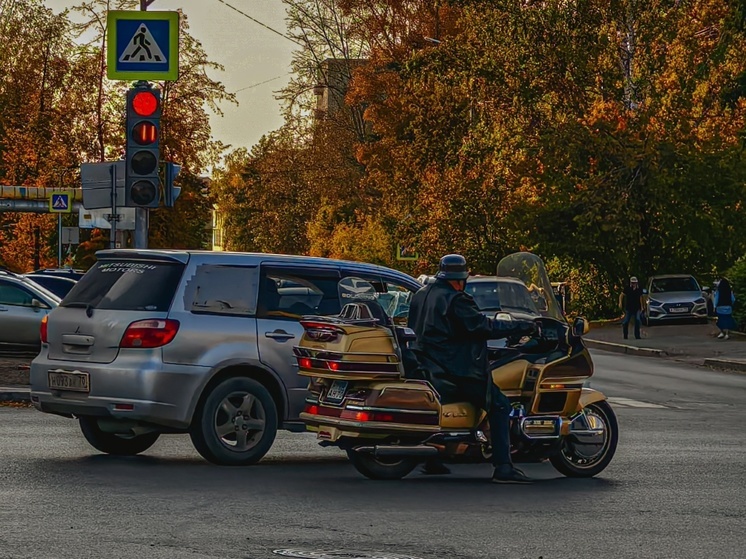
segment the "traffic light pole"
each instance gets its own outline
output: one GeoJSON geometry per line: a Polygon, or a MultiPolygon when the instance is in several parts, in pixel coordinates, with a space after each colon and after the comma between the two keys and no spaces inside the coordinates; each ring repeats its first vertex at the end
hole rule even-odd
{"type": "Polygon", "coordinates": [[[136,208],[135,213],[134,247],[140,249],[148,249],[148,208],[136,208]]]}
{"type": "MultiPolygon", "coordinates": [[[[134,247],[138,249],[148,249],[148,209],[137,207],[135,211],[134,247]]],[[[149,5],[153,3],[155,0],[140,0],[140,7],[141,11],[146,11],[149,5]]]]}
{"type": "Polygon", "coordinates": [[[110,169],[112,179],[111,188],[111,215],[109,221],[111,225],[110,234],[110,249],[116,248],[117,228],[117,224],[119,217],[117,211],[117,169],[116,165],[112,165],[110,169]]]}

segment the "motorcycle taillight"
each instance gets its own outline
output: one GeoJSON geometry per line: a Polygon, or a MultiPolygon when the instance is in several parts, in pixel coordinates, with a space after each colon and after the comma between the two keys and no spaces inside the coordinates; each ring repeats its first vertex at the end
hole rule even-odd
{"type": "Polygon", "coordinates": [[[300,321],[305,330],[307,337],[315,341],[324,342],[331,342],[336,340],[340,334],[345,334],[344,330],[333,325],[324,322],[304,321],[300,321]]]}

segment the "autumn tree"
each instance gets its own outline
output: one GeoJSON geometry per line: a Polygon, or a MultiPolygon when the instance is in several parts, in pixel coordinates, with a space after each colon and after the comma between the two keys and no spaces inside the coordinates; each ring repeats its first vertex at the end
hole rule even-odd
{"type": "MultiPolygon", "coordinates": [[[[4,1],[0,7],[0,28],[4,37],[0,49],[0,129],[0,184],[23,186],[72,186],[75,176],[67,172],[79,164],[79,130],[74,116],[76,103],[81,99],[72,78],[76,69],[74,57],[69,45],[70,24],[65,15],[55,15],[37,0],[26,2],[4,1]]],[[[34,250],[34,229],[40,229],[40,263],[45,266],[54,263],[53,248],[56,243],[54,221],[51,216],[4,214],[0,231],[0,253],[6,265],[19,271],[32,269],[34,250]]]]}
{"type": "MultiPolygon", "coordinates": [[[[464,0],[429,2],[414,0],[297,0],[291,19],[292,38],[305,45],[295,61],[297,78],[286,91],[290,100],[304,99],[281,132],[262,142],[241,164],[231,159],[233,187],[253,193],[250,210],[271,217],[274,204],[292,218],[298,235],[307,220],[306,238],[293,247],[276,240],[273,245],[329,256],[360,257],[396,264],[381,255],[400,242],[416,249],[422,259],[408,271],[432,270],[443,252],[464,252],[476,272],[494,273],[496,262],[509,251],[528,249],[545,258],[558,279],[571,279],[584,311],[594,315],[613,313],[613,296],[623,276],[683,271],[704,275],[727,266],[745,251],[743,151],[746,71],[743,2],[650,0],[580,1],[464,0]],[[313,119],[310,71],[322,59],[320,45],[344,57],[346,51],[330,40],[329,23],[343,30],[349,44],[363,45],[366,61],[352,71],[344,106],[362,117],[362,127],[313,119]],[[281,196],[283,183],[305,191],[288,204],[281,196]]],[[[254,247],[272,246],[272,236],[287,232],[267,221],[261,237],[250,235],[254,247]]]]}
{"type": "MultiPolygon", "coordinates": [[[[60,187],[79,187],[79,176],[76,171],[82,162],[119,160],[123,153],[124,131],[124,93],[128,84],[106,80],[106,11],[110,9],[137,9],[138,3],[133,0],[93,0],[82,3],[75,10],[75,24],[69,11],[56,16],[37,0],[18,2],[7,0],[0,5],[0,28],[4,30],[4,40],[0,47],[0,166],[0,184],[60,187]]],[[[224,147],[210,136],[209,111],[220,113],[219,103],[235,101],[219,82],[210,78],[205,71],[223,69],[208,59],[200,43],[190,36],[187,18],[182,13],[180,39],[180,76],[177,81],[155,84],[163,90],[162,147],[163,159],[182,163],[181,179],[182,193],[175,210],[152,211],[151,222],[153,229],[150,241],[152,247],[177,246],[187,248],[204,248],[209,240],[210,200],[199,177],[209,165],[216,162],[224,147]]],[[[25,271],[31,267],[33,241],[28,232],[39,226],[42,230],[42,259],[45,266],[54,263],[56,235],[52,216],[7,215],[0,233],[0,252],[7,263],[25,271]]],[[[79,252],[79,262],[86,260],[89,234],[85,232],[79,252]]]]}

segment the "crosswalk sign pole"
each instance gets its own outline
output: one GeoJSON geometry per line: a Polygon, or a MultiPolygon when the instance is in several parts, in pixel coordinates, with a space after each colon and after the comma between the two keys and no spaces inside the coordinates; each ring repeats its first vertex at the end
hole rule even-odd
{"type": "Polygon", "coordinates": [[[60,212],[57,219],[58,221],[58,268],[62,268],[62,216],[60,212]]]}
{"type": "MultiPolygon", "coordinates": [[[[148,232],[149,210],[148,208],[137,207],[135,210],[135,228],[133,236],[133,243],[135,248],[142,249],[148,249],[148,232]]],[[[140,0],[140,5],[141,11],[146,11],[148,6],[154,2],[154,0],[140,0]]]]}

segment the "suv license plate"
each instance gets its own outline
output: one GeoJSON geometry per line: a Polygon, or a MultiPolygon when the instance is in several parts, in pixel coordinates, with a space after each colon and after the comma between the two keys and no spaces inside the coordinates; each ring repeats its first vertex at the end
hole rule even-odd
{"type": "Polygon", "coordinates": [[[672,308],[670,312],[675,313],[684,313],[688,312],[688,309],[684,307],[680,307],[682,308],[672,308]]]}
{"type": "Polygon", "coordinates": [[[347,390],[348,382],[346,381],[334,381],[328,391],[326,395],[326,400],[331,402],[338,403],[342,401],[347,390]]]}
{"type": "Polygon", "coordinates": [[[50,389],[56,390],[82,392],[89,393],[90,391],[89,373],[83,372],[66,372],[50,371],[48,374],[48,384],[50,389]]]}

